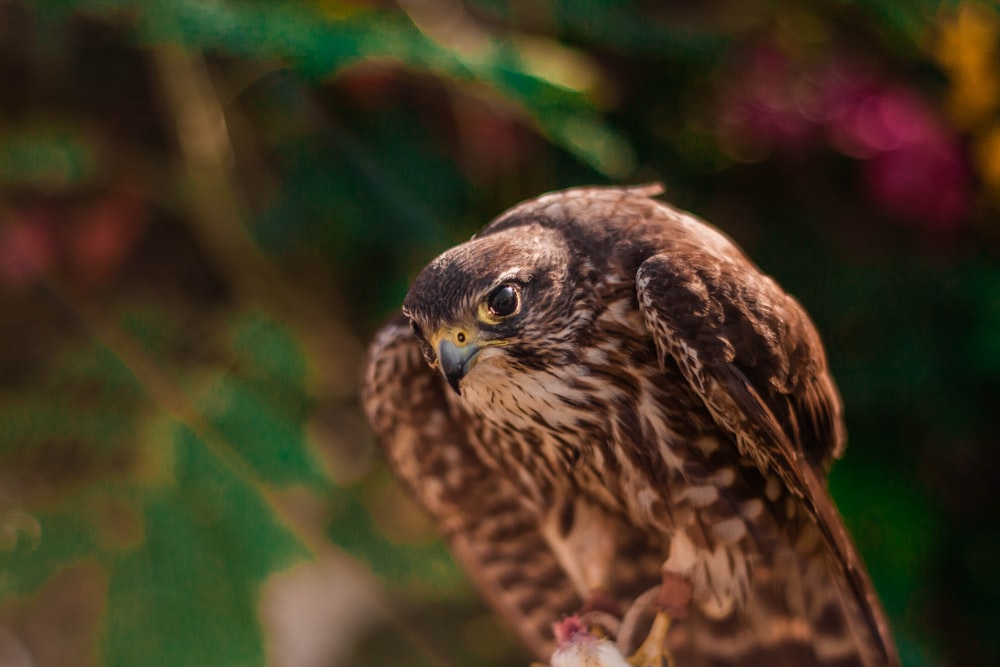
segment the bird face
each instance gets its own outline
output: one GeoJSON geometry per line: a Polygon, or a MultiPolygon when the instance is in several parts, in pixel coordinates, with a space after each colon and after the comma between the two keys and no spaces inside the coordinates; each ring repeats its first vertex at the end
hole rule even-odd
{"type": "Polygon", "coordinates": [[[539,364],[551,332],[558,329],[565,319],[559,315],[567,306],[567,274],[569,253],[562,238],[554,231],[533,225],[509,230],[473,239],[442,254],[419,274],[404,302],[403,309],[429,363],[440,371],[450,386],[458,393],[467,382],[486,381],[490,373],[472,372],[478,364],[488,365],[495,372],[516,372],[517,368],[539,364]]]}

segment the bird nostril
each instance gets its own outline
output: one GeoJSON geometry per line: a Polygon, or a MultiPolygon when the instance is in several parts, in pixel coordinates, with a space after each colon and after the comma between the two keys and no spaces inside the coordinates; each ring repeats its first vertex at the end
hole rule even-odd
{"type": "Polygon", "coordinates": [[[462,344],[466,342],[467,337],[465,333],[466,332],[460,331],[456,333],[456,339],[457,343],[462,344]]]}

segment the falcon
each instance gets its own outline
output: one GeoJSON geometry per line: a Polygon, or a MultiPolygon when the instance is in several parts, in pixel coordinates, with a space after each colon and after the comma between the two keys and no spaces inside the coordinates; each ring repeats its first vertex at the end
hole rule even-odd
{"type": "Polygon", "coordinates": [[[602,630],[635,665],[714,666],[893,666],[899,663],[885,614],[826,486],[826,472],[846,447],[841,403],[816,329],[800,304],[754,265],[729,237],[697,218],[654,199],[663,189],[652,185],[626,188],[585,187],[550,193],[516,206],[486,225],[474,238],[440,255],[417,275],[398,315],[377,333],[368,353],[363,390],[363,406],[396,474],[439,526],[452,551],[489,603],[538,657],[546,660],[557,646],[553,630],[570,617],[602,630]]]}

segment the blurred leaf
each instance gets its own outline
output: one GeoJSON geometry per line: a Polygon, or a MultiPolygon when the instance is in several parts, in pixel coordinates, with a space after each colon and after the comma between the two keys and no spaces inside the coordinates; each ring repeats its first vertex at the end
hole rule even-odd
{"type": "MultiPolygon", "coordinates": [[[[7,535],[0,557],[0,599],[15,596],[23,600],[52,578],[81,560],[95,560],[107,574],[108,586],[101,654],[106,664],[261,664],[265,657],[256,611],[259,588],[270,574],[308,556],[308,552],[270,504],[266,485],[304,484],[323,489],[327,484],[307,448],[303,427],[309,403],[303,385],[306,362],[287,329],[256,314],[234,318],[217,370],[209,375],[192,367],[204,388],[203,421],[183,424],[148,398],[162,400],[164,388],[139,383],[150,380],[148,368],[137,376],[121,358],[101,345],[78,345],[52,377],[57,393],[39,392],[0,401],[0,466],[5,472],[0,482],[0,534],[7,535]]],[[[141,311],[126,318],[132,328],[143,331],[141,311]]],[[[155,347],[165,351],[171,347],[161,339],[155,347]]]]}
{"type": "Polygon", "coordinates": [[[927,34],[927,27],[943,6],[958,6],[962,0],[906,0],[899,2],[888,0],[851,0],[848,4],[854,4],[871,15],[886,29],[885,34],[892,37],[894,45],[901,50],[912,51],[922,46],[927,34]]]}
{"type": "Polygon", "coordinates": [[[442,221],[461,218],[461,174],[440,146],[435,146],[410,113],[401,110],[379,114],[368,114],[358,132],[364,132],[364,144],[338,127],[324,127],[302,136],[276,138],[275,151],[288,166],[288,180],[279,199],[258,217],[253,227],[255,237],[265,248],[280,252],[307,242],[318,244],[337,269],[349,268],[364,249],[373,247],[399,249],[411,255],[418,249],[427,254],[451,241],[442,221]],[[327,147],[327,151],[317,152],[317,145],[327,147]],[[330,160],[331,153],[341,159],[330,160]]]}
{"type": "MultiPolygon", "coordinates": [[[[624,177],[632,170],[634,157],[626,139],[611,128],[585,97],[541,77],[502,44],[471,56],[444,48],[423,35],[406,18],[387,12],[360,12],[335,21],[307,6],[285,3],[197,2],[193,0],[159,0],[141,3],[137,32],[151,43],[176,43],[203,50],[218,50],[258,60],[292,60],[303,73],[314,78],[330,77],[343,67],[367,59],[392,59],[461,83],[486,84],[524,107],[548,136],[590,166],[611,177],[624,177]]],[[[122,1],[97,4],[92,1],[70,0],[66,5],[119,10],[137,6],[135,2],[122,1]]]]}
{"type": "Polygon", "coordinates": [[[98,155],[88,139],[79,129],[59,124],[39,124],[5,129],[0,124],[0,186],[30,186],[45,190],[58,190],[80,185],[93,177],[97,165],[98,155]]]}
{"type": "Polygon", "coordinates": [[[268,575],[308,555],[262,497],[258,488],[233,475],[229,468],[210,453],[203,442],[186,428],[178,427],[173,433],[174,482],[170,487],[139,495],[145,539],[141,547],[114,558],[109,592],[105,662],[109,664],[208,664],[220,665],[260,664],[265,661],[262,635],[255,613],[259,589],[268,575]]]}
{"type": "MultiPolygon", "coordinates": [[[[583,40],[634,54],[654,54],[682,59],[699,58],[710,58],[729,41],[716,31],[717,26],[678,23],[674,15],[653,3],[644,3],[631,0],[558,0],[547,4],[546,12],[552,19],[555,29],[576,40],[583,40]]],[[[497,0],[474,0],[473,5],[508,22],[517,18],[518,8],[516,4],[497,0]]],[[[726,8],[735,13],[739,11],[739,5],[726,8]]]]}
{"type": "Polygon", "coordinates": [[[426,517],[407,499],[403,497],[399,488],[383,479],[381,483],[368,484],[365,488],[336,494],[333,505],[333,514],[328,533],[331,541],[369,566],[374,573],[385,581],[390,591],[398,592],[419,593],[419,597],[430,600],[444,600],[467,599],[470,591],[466,578],[429,525],[426,517]],[[404,528],[411,532],[415,527],[424,528],[424,533],[420,536],[393,534],[399,532],[386,524],[387,520],[406,524],[404,528]]]}
{"type": "Polygon", "coordinates": [[[251,468],[258,479],[281,486],[306,483],[318,490],[326,489],[328,482],[320,473],[321,467],[308,448],[304,428],[312,403],[303,386],[306,374],[305,358],[288,330],[256,314],[237,319],[232,326],[230,343],[233,353],[231,369],[205,380],[200,395],[200,409],[221,438],[231,445],[251,468]]]}

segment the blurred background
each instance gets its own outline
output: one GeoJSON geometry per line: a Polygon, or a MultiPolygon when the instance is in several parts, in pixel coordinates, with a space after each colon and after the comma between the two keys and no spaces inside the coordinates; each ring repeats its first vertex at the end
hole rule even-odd
{"type": "Polygon", "coordinates": [[[551,189],[583,184],[663,181],[669,200],[716,223],[805,304],[822,331],[846,405],[850,445],[830,484],[890,614],[905,665],[1000,665],[1000,533],[998,529],[1000,356],[1000,14],[995,4],[917,0],[712,0],[702,3],[576,0],[143,0],[0,1],[0,664],[18,666],[115,665],[272,665],[298,667],[389,665],[527,665],[528,658],[483,607],[424,519],[397,488],[358,410],[358,376],[366,342],[423,264],[512,204],[551,189]]]}

